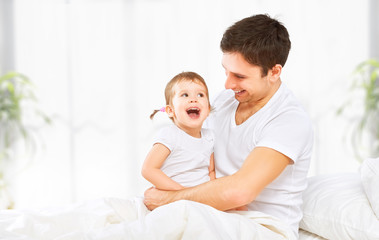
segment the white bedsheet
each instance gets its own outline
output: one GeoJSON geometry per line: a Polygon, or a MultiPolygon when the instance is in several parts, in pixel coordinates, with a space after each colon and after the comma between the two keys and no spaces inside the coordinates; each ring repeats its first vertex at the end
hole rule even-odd
{"type": "Polygon", "coordinates": [[[235,212],[222,212],[203,204],[182,200],[161,207],[151,212],[146,209],[141,198],[132,198],[127,200],[109,198],[95,200],[60,208],[40,210],[0,210],[0,239],[14,240],[39,239],[75,240],[94,239],[98,240],[103,239],[192,239],[268,239],[272,240],[279,239],[295,239],[289,228],[273,217],[259,212],[235,212]]]}
{"type": "Polygon", "coordinates": [[[302,229],[300,229],[299,232],[299,240],[328,240],[324,238],[315,234],[309,232],[302,229]]]}

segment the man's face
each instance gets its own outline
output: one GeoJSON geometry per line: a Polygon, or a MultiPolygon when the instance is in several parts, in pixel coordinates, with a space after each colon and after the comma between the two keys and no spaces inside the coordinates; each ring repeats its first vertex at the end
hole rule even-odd
{"type": "Polygon", "coordinates": [[[225,88],[233,90],[235,94],[235,98],[241,103],[254,104],[261,102],[267,102],[270,98],[269,94],[271,89],[270,81],[267,79],[269,75],[262,77],[261,67],[248,63],[240,53],[234,52],[236,53],[223,53],[222,64],[225,70],[226,77],[225,88]]]}

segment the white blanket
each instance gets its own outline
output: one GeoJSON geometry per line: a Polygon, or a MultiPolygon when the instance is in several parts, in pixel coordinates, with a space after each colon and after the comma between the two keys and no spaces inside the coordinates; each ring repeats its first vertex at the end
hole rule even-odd
{"type": "Polygon", "coordinates": [[[150,212],[144,205],[141,198],[133,198],[125,200],[108,198],[90,201],[55,209],[35,210],[0,210],[0,239],[14,240],[39,239],[73,240],[128,239],[208,239],[296,239],[288,226],[271,216],[258,212],[237,211],[223,212],[206,205],[190,201],[178,201],[161,207],[150,212]]]}

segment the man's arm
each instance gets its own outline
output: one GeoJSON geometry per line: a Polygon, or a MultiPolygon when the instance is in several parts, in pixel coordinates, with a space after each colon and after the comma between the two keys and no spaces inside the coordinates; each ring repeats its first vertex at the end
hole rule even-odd
{"type": "Polygon", "coordinates": [[[270,148],[262,147],[257,147],[249,154],[239,171],[232,175],[219,178],[194,187],[176,191],[162,191],[152,188],[145,191],[145,205],[151,210],[163,205],[179,200],[190,200],[206,204],[220,210],[226,210],[245,205],[253,201],[266,186],[279,176],[286,166],[292,162],[290,158],[270,148]]]}

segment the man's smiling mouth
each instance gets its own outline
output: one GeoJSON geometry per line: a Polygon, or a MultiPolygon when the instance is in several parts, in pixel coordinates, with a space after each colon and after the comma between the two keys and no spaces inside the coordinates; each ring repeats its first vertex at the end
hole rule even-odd
{"type": "Polygon", "coordinates": [[[238,95],[244,92],[246,91],[244,90],[240,90],[236,91],[235,89],[234,93],[238,95]]]}

